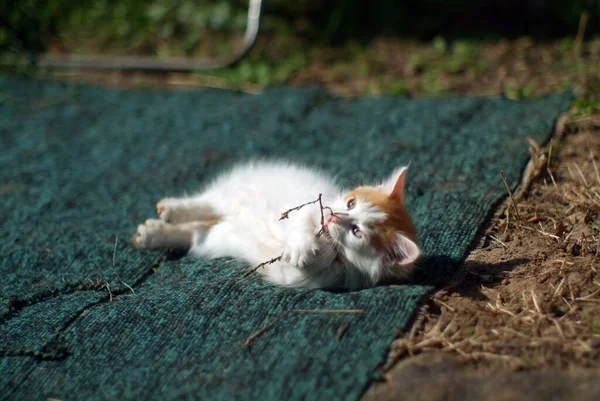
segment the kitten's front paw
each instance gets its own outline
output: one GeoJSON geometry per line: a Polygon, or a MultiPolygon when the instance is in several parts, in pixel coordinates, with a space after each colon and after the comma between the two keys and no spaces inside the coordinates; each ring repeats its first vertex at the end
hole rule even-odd
{"type": "Polygon", "coordinates": [[[291,241],[287,244],[282,255],[283,260],[299,268],[304,268],[310,265],[315,259],[320,248],[317,240],[313,237],[302,240],[291,241]]]}
{"type": "Polygon", "coordinates": [[[131,240],[134,246],[141,248],[152,248],[154,240],[159,234],[163,228],[164,222],[160,220],[154,219],[148,219],[144,224],[139,224],[137,231],[134,235],[131,240]]]}

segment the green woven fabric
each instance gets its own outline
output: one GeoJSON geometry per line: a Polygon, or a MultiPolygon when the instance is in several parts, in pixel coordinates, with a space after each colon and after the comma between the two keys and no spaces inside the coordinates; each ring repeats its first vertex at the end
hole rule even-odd
{"type": "Polygon", "coordinates": [[[559,114],[568,105],[568,93],[520,102],[500,98],[340,99],[315,88],[276,88],[257,95],[211,90],[190,92],[128,91],[4,77],[0,79],[0,217],[2,232],[0,239],[0,398],[25,400],[53,398],[64,400],[137,399],[286,400],[316,399],[333,400],[358,399],[376,373],[393,338],[407,326],[420,301],[436,281],[445,280],[465,254],[481,224],[506,192],[498,173],[503,168],[514,187],[528,158],[526,136],[545,142],[559,114]],[[230,164],[255,156],[291,159],[328,169],[348,185],[385,178],[395,166],[411,163],[407,192],[407,204],[414,217],[426,256],[421,263],[420,285],[388,286],[350,293],[283,289],[263,282],[256,276],[240,279],[248,265],[223,259],[210,261],[135,249],[128,242],[138,223],[153,215],[157,199],[193,191],[230,164]],[[349,314],[299,313],[292,309],[362,309],[362,313],[349,314]],[[243,342],[269,322],[275,324],[246,347],[243,342]]]}

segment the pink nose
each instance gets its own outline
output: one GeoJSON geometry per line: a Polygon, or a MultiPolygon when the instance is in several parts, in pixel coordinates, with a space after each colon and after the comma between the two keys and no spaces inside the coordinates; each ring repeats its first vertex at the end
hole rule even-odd
{"type": "Polygon", "coordinates": [[[339,223],[339,219],[335,216],[331,216],[329,219],[328,224],[330,223],[334,223],[335,224],[339,223]]]}

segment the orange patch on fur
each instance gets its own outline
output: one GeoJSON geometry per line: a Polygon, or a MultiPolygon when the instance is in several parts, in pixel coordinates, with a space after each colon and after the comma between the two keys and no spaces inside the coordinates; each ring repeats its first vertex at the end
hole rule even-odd
{"type": "Polygon", "coordinates": [[[416,243],[417,241],[415,228],[411,218],[402,201],[394,198],[390,198],[388,194],[372,187],[358,187],[347,194],[345,198],[346,202],[350,198],[354,197],[359,201],[367,201],[381,209],[387,215],[386,220],[377,224],[375,229],[377,233],[376,246],[382,249],[388,249],[392,244],[396,242],[398,232],[401,232],[410,239],[416,243]]]}

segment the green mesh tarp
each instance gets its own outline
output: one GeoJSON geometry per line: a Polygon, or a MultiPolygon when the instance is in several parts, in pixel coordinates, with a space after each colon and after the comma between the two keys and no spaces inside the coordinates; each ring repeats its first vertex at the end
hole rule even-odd
{"type": "Polygon", "coordinates": [[[558,114],[567,107],[569,94],[519,102],[498,98],[369,98],[354,100],[333,97],[316,88],[276,88],[257,95],[214,90],[186,92],[130,91],[6,77],[0,79],[0,295],[0,399],[23,400],[54,398],[62,400],[140,399],[265,400],[357,400],[384,363],[390,342],[407,326],[419,303],[437,281],[447,279],[463,257],[482,223],[506,192],[498,173],[503,169],[514,187],[528,159],[527,135],[542,143],[549,137],[558,114]],[[227,259],[199,260],[161,252],[137,250],[128,243],[138,224],[155,214],[155,202],[162,197],[192,192],[234,162],[255,157],[290,159],[329,170],[348,185],[385,178],[394,167],[411,163],[407,192],[408,207],[415,219],[424,253],[418,284],[389,286],[354,292],[335,292],[279,288],[261,281],[257,275],[241,278],[248,265],[227,259]],[[301,313],[293,310],[363,310],[359,313],[301,313]],[[246,347],[245,342],[262,328],[266,329],[246,347]]]}

